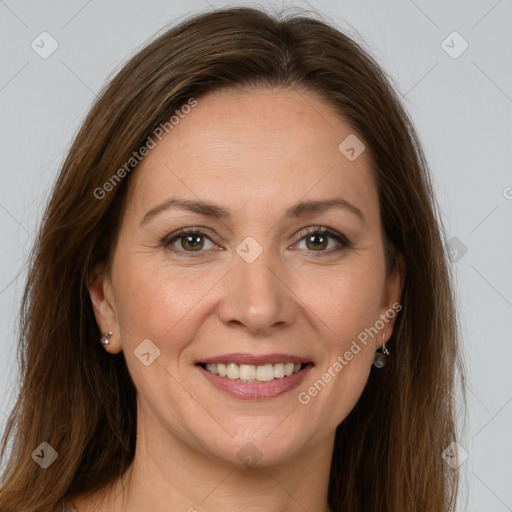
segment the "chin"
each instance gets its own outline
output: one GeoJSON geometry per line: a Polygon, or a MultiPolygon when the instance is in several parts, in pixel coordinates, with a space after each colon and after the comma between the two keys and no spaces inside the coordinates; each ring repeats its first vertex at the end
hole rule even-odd
{"type": "Polygon", "coordinates": [[[266,422],[258,422],[261,429],[254,431],[254,427],[242,433],[238,433],[232,437],[219,439],[206,438],[207,450],[214,456],[227,462],[250,468],[260,468],[282,464],[296,456],[305,444],[304,433],[295,435],[284,428],[279,433],[280,427],[276,427],[282,419],[278,421],[266,422]]]}

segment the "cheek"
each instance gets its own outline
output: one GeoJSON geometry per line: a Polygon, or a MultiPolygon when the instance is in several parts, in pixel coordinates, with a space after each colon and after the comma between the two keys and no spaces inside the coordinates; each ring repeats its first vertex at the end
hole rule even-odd
{"type": "Polygon", "coordinates": [[[213,285],[198,278],[191,278],[187,270],[173,269],[164,264],[155,264],[156,259],[144,254],[127,254],[117,259],[113,281],[116,293],[115,297],[118,320],[121,331],[123,351],[130,375],[137,389],[139,397],[153,413],[160,416],[164,411],[171,416],[179,417],[180,405],[190,399],[177,376],[178,364],[181,356],[194,337],[200,322],[196,318],[201,309],[200,298],[206,294],[213,285]],[[145,352],[139,347],[150,347],[149,365],[145,364],[143,356],[145,352]],[[145,340],[149,340],[158,348],[158,352],[145,340]]]}
{"type": "Polygon", "coordinates": [[[329,348],[329,353],[341,353],[345,351],[353,339],[375,324],[379,317],[379,310],[381,301],[382,281],[381,269],[372,261],[367,261],[366,264],[341,266],[320,280],[309,280],[302,296],[307,297],[306,306],[313,311],[320,321],[325,341],[329,348]]]}
{"type": "Polygon", "coordinates": [[[171,266],[163,259],[153,254],[138,253],[130,255],[126,253],[116,261],[116,273],[113,277],[116,291],[116,306],[119,324],[121,327],[123,348],[124,352],[132,352],[144,339],[149,339],[159,347],[160,353],[158,360],[159,365],[167,367],[175,366],[183,352],[190,344],[203,324],[211,308],[209,301],[219,280],[219,274],[205,269],[180,267],[176,265],[171,266]]]}
{"type": "Polygon", "coordinates": [[[373,329],[379,317],[380,297],[382,276],[380,267],[373,262],[367,261],[365,265],[354,265],[343,269],[339,268],[331,275],[329,280],[315,281],[314,285],[308,286],[308,298],[307,307],[315,314],[310,317],[316,317],[319,330],[318,336],[325,355],[318,370],[312,387],[303,390],[302,403],[316,404],[310,411],[315,410],[321,417],[317,419],[327,427],[334,427],[344,419],[356,404],[366,384],[374,357],[376,337],[373,329]]]}
{"type": "Polygon", "coordinates": [[[129,333],[158,338],[168,331],[179,318],[183,316],[192,293],[190,287],[185,286],[183,278],[178,272],[163,268],[153,263],[156,259],[153,255],[136,253],[131,255],[125,252],[116,259],[116,271],[113,276],[116,293],[115,299],[119,322],[124,326],[129,333]]]}

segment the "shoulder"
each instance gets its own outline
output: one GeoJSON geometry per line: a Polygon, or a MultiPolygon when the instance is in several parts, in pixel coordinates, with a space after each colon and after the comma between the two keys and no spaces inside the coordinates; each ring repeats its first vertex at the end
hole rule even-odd
{"type": "Polygon", "coordinates": [[[64,512],[78,512],[71,501],[68,501],[64,502],[62,510],[64,512]]]}

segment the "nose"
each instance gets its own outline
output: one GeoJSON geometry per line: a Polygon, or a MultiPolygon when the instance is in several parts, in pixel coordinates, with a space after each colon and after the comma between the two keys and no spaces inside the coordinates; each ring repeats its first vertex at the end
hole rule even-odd
{"type": "Polygon", "coordinates": [[[260,256],[253,262],[249,263],[236,254],[234,260],[234,267],[225,278],[227,283],[219,310],[220,319],[227,325],[236,326],[245,329],[254,335],[269,336],[277,329],[291,325],[298,314],[297,297],[294,293],[293,275],[285,262],[279,260],[279,256],[264,250],[260,256]]]}

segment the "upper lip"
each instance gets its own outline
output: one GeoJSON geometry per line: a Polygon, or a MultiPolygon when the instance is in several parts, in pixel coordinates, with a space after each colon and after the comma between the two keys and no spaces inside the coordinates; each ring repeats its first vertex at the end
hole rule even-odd
{"type": "Polygon", "coordinates": [[[289,354],[276,353],[274,354],[261,354],[261,355],[246,353],[230,353],[217,356],[206,358],[196,362],[199,364],[228,363],[254,365],[256,366],[261,365],[279,363],[307,363],[312,362],[305,358],[289,354]]]}

